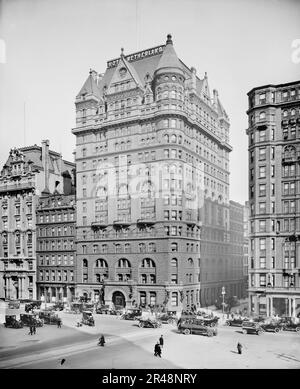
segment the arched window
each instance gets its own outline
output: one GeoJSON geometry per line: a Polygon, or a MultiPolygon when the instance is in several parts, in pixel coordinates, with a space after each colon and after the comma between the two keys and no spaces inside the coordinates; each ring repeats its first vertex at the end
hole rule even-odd
{"type": "Polygon", "coordinates": [[[265,119],[266,115],[267,114],[263,111],[259,113],[259,119],[261,120],[265,119]]]}
{"type": "Polygon", "coordinates": [[[171,244],[171,251],[173,252],[177,252],[178,250],[178,244],[174,242],[172,243],[171,244]]]}
{"type": "Polygon", "coordinates": [[[169,136],[170,135],[166,134],[164,136],[164,141],[167,143],[169,143],[169,136]]]}
{"type": "Polygon", "coordinates": [[[154,262],[153,260],[149,258],[144,258],[146,259],[143,259],[141,263],[141,267],[146,268],[154,268],[156,267],[154,262]]]}
{"type": "Polygon", "coordinates": [[[171,267],[173,267],[177,268],[178,266],[178,262],[176,258],[172,258],[171,261],[171,267]]]}
{"type": "Polygon", "coordinates": [[[130,262],[127,259],[123,258],[121,260],[120,258],[117,264],[117,267],[122,268],[130,268],[131,266],[130,262]]]}
{"type": "Polygon", "coordinates": [[[106,268],[108,267],[107,262],[103,259],[97,259],[95,263],[95,267],[100,268],[106,268]]]}
{"type": "Polygon", "coordinates": [[[177,137],[174,133],[171,137],[171,143],[177,143],[177,137]]]}
{"type": "Polygon", "coordinates": [[[96,196],[97,197],[107,198],[107,191],[105,187],[100,187],[97,189],[96,196]]]}
{"type": "Polygon", "coordinates": [[[189,258],[188,260],[188,264],[191,268],[194,264],[193,259],[191,258],[189,258]]]}
{"type": "Polygon", "coordinates": [[[86,268],[88,267],[88,263],[87,259],[83,259],[82,264],[83,267],[86,268]]]}

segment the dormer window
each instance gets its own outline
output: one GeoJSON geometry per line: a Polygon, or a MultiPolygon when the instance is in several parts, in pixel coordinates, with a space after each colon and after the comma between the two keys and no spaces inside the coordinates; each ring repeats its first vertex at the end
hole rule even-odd
{"type": "Polygon", "coordinates": [[[126,73],[127,73],[127,69],[124,67],[123,67],[119,69],[119,73],[120,77],[123,77],[121,78],[125,77],[126,73]]]}

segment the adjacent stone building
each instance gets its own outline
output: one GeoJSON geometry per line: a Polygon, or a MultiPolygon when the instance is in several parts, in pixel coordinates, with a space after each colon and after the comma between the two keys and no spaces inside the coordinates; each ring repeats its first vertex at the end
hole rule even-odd
{"type": "MultiPolygon", "coordinates": [[[[211,96],[206,72],[202,78],[197,77],[195,69],[187,67],[177,56],[173,46],[172,38],[169,34],[166,44],[129,55],[124,55],[123,48],[119,58],[108,61],[104,75],[92,70],[76,98],[76,127],[72,132],[76,135],[77,223],[76,297],[82,296],[107,303],[128,307],[138,305],[161,305],[172,311],[178,311],[187,307],[204,305],[200,292],[202,262],[200,250],[203,219],[213,227],[205,239],[210,243],[211,237],[219,242],[217,266],[231,266],[229,255],[223,257],[223,238],[230,246],[229,183],[229,120],[216,91],[211,96]]],[[[209,290],[207,301],[213,301],[213,294],[209,290]]],[[[221,285],[219,281],[214,290],[221,285]]]]}
{"type": "Polygon", "coordinates": [[[42,147],[36,145],[17,149],[12,149],[0,175],[0,299],[36,299],[36,207],[39,197],[42,193],[47,193],[57,191],[61,193],[64,181],[63,173],[72,171],[74,164],[63,160],[60,154],[49,150],[49,141],[42,141],[42,147]]]}
{"type": "Polygon", "coordinates": [[[249,126],[247,130],[249,141],[249,196],[250,218],[249,285],[250,307],[255,314],[299,316],[300,304],[300,283],[299,279],[300,269],[300,140],[300,81],[296,81],[278,85],[266,85],[254,88],[248,93],[249,101],[248,115],[249,119],[249,126]]]}

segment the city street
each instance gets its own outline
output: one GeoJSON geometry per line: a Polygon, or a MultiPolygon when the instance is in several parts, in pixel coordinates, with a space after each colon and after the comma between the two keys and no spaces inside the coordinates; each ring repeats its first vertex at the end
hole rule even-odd
{"type": "Polygon", "coordinates": [[[0,332],[0,368],[43,369],[73,369],[82,368],[105,369],[117,368],[130,369],[134,368],[143,369],[168,368],[181,369],[241,369],[245,368],[256,369],[295,369],[300,368],[300,335],[292,332],[272,333],[265,333],[260,336],[242,334],[240,328],[218,325],[218,336],[211,338],[199,335],[185,335],[177,333],[177,327],[164,323],[161,329],[139,328],[137,322],[121,320],[116,316],[104,315],[95,315],[96,327],[76,327],[76,322],[80,320],[81,316],[59,312],[64,324],[61,329],[48,325],[37,329],[37,334],[32,336],[28,335],[28,326],[21,329],[6,329],[1,323],[0,332]],[[165,341],[161,359],[153,355],[153,347],[162,333],[165,341]],[[97,346],[97,341],[102,332],[106,339],[105,347],[97,346]],[[243,344],[243,355],[237,355],[236,345],[238,341],[243,344]],[[60,362],[64,357],[65,362],[62,366],[60,362]]]}

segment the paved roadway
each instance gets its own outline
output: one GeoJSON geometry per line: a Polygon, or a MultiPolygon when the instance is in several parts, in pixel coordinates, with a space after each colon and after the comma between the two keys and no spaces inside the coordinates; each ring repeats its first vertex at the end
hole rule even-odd
{"type": "Polygon", "coordinates": [[[0,325],[0,368],[45,369],[57,368],[62,369],[88,368],[107,369],[116,368],[129,369],[136,368],[145,369],[164,368],[207,369],[214,368],[219,369],[262,368],[279,369],[300,369],[300,335],[292,332],[272,333],[265,333],[260,336],[242,334],[239,328],[219,326],[218,336],[211,338],[199,335],[187,335],[179,334],[176,327],[166,324],[160,329],[139,328],[134,321],[121,320],[114,316],[96,315],[96,327],[76,327],[76,322],[80,319],[80,315],[61,313],[64,325],[61,329],[48,325],[37,329],[37,334],[32,336],[28,335],[28,328],[18,329],[7,329],[0,325]],[[165,339],[165,344],[161,359],[153,356],[154,345],[162,333],[165,339]],[[101,333],[105,334],[106,342],[105,347],[97,346],[97,341],[101,333]],[[242,355],[238,355],[236,351],[236,345],[239,340],[244,346],[242,355]],[[65,364],[60,364],[62,357],[66,360],[65,364]]]}

